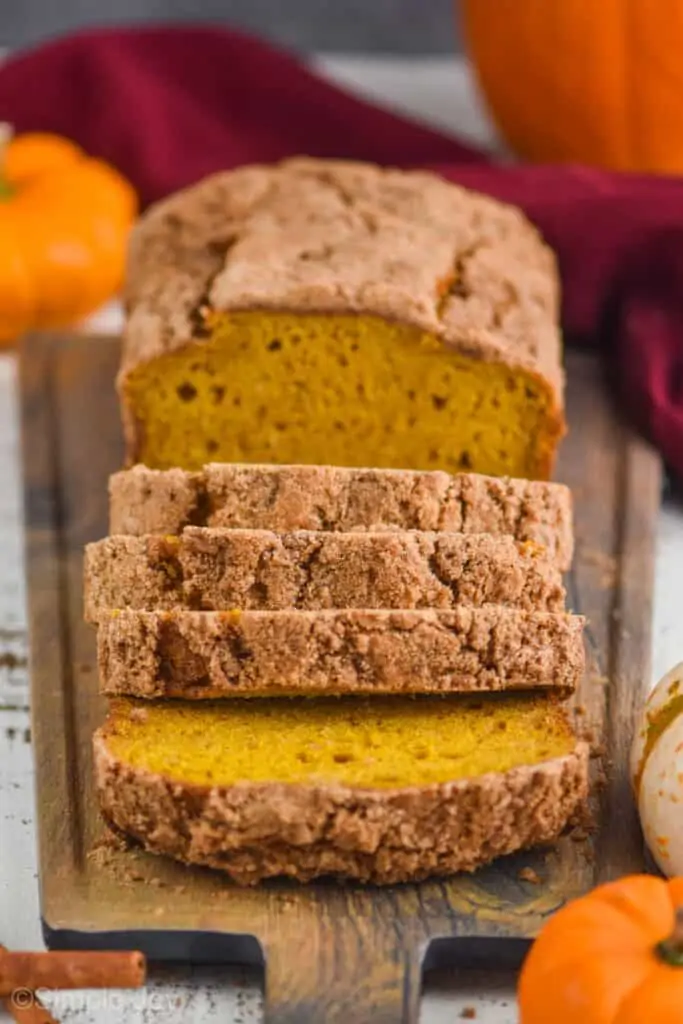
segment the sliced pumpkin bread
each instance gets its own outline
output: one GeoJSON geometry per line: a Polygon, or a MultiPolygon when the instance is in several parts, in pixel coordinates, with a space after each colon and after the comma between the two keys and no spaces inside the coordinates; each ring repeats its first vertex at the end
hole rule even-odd
{"type": "Polygon", "coordinates": [[[110,482],[110,534],[178,534],[189,525],[228,528],[270,529],[275,531],[310,530],[339,531],[398,529],[512,535],[517,541],[534,541],[544,545],[563,571],[571,564],[573,544],[571,493],[566,486],[554,483],[482,476],[471,473],[451,475],[438,471],[359,469],[325,466],[293,466],[230,464],[208,464],[196,473],[180,469],[154,470],[141,465],[112,475],[110,482]]]}
{"type": "Polygon", "coordinates": [[[201,700],[223,697],[361,693],[438,693],[538,688],[568,694],[578,685],[584,669],[583,620],[577,616],[488,606],[477,608],[459,606],[449,610],[375,610],[198,612],[114,611],[99,620],[98,653],[101,691],[109,695],[128,695],[148,698],[171,697],[201,700]]]}
{"type": "Polygon", "coordinates": [[[187,527],[180,536],[109,537],[85,548],[85,617],[94,622],[104,610],[127,608],[157,610],[184,608],[198,610],[261,609],[319,610],[329,608],[448,608],[458,604],[479,605],[493,603],[533,610],[563,610],[565,596],[560,574],[543,547],[531,542],[517,543],[510,536],[472,535],[421,532],[333,533],[298,531],[286,534],[255,530],[227,530],[187,527]]]}
{"type": "Polygon", "coordinates": [[[238,883],[249,884],[281,874],[304,881],[323,875],[338,875],[367,882],[396,883],[473,869],[501,855],[556,839],[588,792],[588,754],[586,745],[576,740],[562,707],[544,697],[499,695],[477,700],[469,698],[378,698],[238,701],[211,703],[112,701],[108,720],[94,739],[96,780],[104,818],[152,852],[225,870],[238,883]]]}

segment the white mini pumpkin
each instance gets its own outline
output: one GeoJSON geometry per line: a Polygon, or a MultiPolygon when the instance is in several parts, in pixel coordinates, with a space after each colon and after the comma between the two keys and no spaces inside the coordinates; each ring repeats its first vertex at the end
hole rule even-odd
{"type": "Polygon", "coordinates": [[[631,775],[640,819],[645,839],[653,857],[664,874],[670,877],[683,874],[683,662],[668,672],[655,687],[644,706],[631,752],[631,775]]]}

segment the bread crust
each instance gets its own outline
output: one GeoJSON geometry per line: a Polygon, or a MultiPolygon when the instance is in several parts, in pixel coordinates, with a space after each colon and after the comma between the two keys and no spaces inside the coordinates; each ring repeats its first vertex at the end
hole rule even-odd
{"type": "Polygon", "coordinates": [[[565,595],[560,573],[543,548],[530,542],[520,544],[505,535],[418,532],[332,533],[301,531],[282,533],[254,530],[229,530],[189,527],[179,536],[109,537],[85,548],[85,615],[95,622],[102,611],[127,608],[157,610],[184,608],[197,610],[276,609],[320,610],[330,608],[448,608],[460,604],[480,606],[489,603],[535,610],[562,611],[565,595]]]}
{"type": "Polygon", "coordinates": [[[94,758],[97,789],[103,814],[113,825],[142,844],[147,850],[185,862],[222,869],[238,884],[249,885],[280,874],[304,882],[320,876],[332,875],[381,884],[407,882],[474,869],[502,855],[557,839],[588,792],[588,747],[580,742],[569,755],[540,764],[443,784],[388,790],[366,789],[336,785],[304,785],[244,782],[230,786],[204,786],[188,784],[120,762],[108,749],[106,724],[94,736],[94,758]]]}
{"type": "Polygon", "coordinates": [[[451,475],[438,471],[355,469],[326,466],[291,466],[232,464],[209,464],[197,473],[180,469],[154,470],[141,465],[112,475],[109,482],[110,534],[178,534],[187,526],[269,529],[274,531],[317,530],[344,532],[359,530],[416,530],[508,534],[519,540],[543,544],[562,571],[570,567],[573,550],[572,505],[570,489],[561,484],[468,474],[451,475]]]}
{"type": "Polygon", "coordinates": [[[98,655],[101,691],[109,696],[124,695],[149,698],[211,699],[234,696],[284,696],[295,693],[326,694],[448,693],[540,688],[568,695],[577,687],[585,667],[582,618],[565,614],[531,613],[491,606],[480,608],[457,607],[449,611],[344,610],[320,612],[287,611],[226,613],[121,611],[101,619],[98,631],[98,655]]]}
{"type": "Polygon", "coordinates": [[[428,172],[399,170],[360,163],[298,158],[269,166],[249,166],[219,173],[151,207],[133,232],[128,263],[126,293],[127,318],[121,367],[118,379],[130,463],[139,459],[141,436],[126,394],[126,380],[132,369],[202,339],[202,312],[213,311],[265,310],[296,313],[365,314],[395,320],[428,332],[462,354],[524,370],[549,388],[551,431],[542,472],[549,476],[555,444],[564,431],[558,272],[554,255],[520,210],[470,191],[428,172]]]}

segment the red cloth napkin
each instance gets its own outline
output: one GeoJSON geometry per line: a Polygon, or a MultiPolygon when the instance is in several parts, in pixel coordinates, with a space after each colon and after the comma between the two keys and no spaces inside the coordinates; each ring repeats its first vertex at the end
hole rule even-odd
{"type": "Polygon", "coordinates": [[[633,419],[653,439],[676,472],[683,477],[683,180],[629,176],[565,166],[495,166],[476,149],[356,99],[312,74],[296,60],[242,34],[209,27],[185,26],[86,32],[11,58],[0,69],[0,119],[12,122],[18,131],[50,129],[73,138],[91,153],[108,159],[130,177],[146,204],[213,171],[252,161],[269,161],[295,154],[356,158],[403,166],[430,166],[451,179],[521,205],[559,254],[564,290],[563,321],[568,340],[603,347],[610,376],[633,419]]]}

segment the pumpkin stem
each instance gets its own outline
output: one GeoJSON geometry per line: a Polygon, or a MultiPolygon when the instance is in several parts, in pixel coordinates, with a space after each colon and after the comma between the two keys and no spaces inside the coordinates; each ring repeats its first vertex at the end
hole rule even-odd
{"type": "Polygon", "coordinates": [[[9,197],[13,194],[13,187],[6,181],[4,172],[5,168],[5,151],[13,136],[13,129],[11,124],[7,122],[0,122],[0,201],[9,197]]]}
{"type": "Polygon", "coordinates": [[[683,967],[683,907],[679,907],[676,911],[673,931],[669,937],[658,944],[656,951],[660,959],[665,963],[674,967],[683,967]]]}

